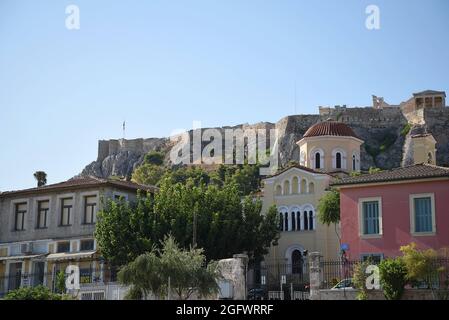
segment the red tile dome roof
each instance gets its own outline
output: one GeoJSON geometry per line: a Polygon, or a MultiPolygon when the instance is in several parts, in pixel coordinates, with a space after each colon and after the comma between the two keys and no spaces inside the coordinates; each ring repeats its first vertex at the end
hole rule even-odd
{"type": "Polygon", "coordinates": [[[303,136],[303,138],[309,137],[324,136],[345,136],[354,137],[360,139],[350,127],[344,123],[331,120],[328,120],[323,122],[318,123],[310,127],[303,136]]]}

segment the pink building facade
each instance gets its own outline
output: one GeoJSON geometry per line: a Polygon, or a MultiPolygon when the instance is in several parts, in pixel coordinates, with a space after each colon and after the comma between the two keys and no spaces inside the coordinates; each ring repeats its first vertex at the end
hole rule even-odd
{"type": "Polygon", "coordinates": [[[400,247],[415,242],[420,249],[434,248],[433,249],[449,248],[449,168],[426,165],[416,165],[408,167],[395,169],[377,174],[348,178],[334,184],[340,191],[340,207],[342,242],[346,250],[346,256],[351,260],[362,259],[369,256],[376,258],[392,257],[401,255],[400,247]]]}

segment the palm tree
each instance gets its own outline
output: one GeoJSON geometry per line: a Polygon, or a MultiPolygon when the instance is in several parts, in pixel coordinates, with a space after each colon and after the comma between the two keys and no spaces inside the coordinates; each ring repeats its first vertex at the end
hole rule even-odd
{"type": "Polygon", "coordinates": [[[45,186],[47,183],[47,176],[46,172],[42,171],[37,171],[34,173],[34,177],[37,181],[37,186],[40,187],[45,186]]]}

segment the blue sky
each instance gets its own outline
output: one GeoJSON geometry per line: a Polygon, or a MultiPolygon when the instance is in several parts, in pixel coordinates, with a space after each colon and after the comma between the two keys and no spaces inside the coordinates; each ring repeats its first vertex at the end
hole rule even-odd
{"type": "Polygon", "coordinates": [[[65,180],[80,172],[85,165],[96,159],[98,139],[121,138],[123,120],[127,121],[127,138],[165,136],[178,128],[191,128],[193,120],[200,120],[204,126],[217,126],[264,121],[274,122],[285,116],[295,113],[295,82],[297,92],[296,113],[317,113],[317,106],[344,104],[351,106],[371,105],[371,94],[383,96],[389,103],[400,103],[414,92],[426,89],[449,90],[448,63],[449,0],[401,0],[255,1],[251,0],[183,1],[166,0],[156,1],[42,1],[0,0],[0,191],[34,186],[33,171],[46,170],[49,183],[65,180]],[[365,7],[375,3],[380,9],[380,30],[368,30],[365,26],[365,7]],[[80,30],[65,29],[66,8],[71,3],[80,8],[80,30]]]}

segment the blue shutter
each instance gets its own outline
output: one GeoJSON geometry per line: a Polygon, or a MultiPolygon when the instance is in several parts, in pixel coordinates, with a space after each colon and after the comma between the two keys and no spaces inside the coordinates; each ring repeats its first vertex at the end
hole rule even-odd
{"type": "Polygon", "coordinates": [[[431,200],[430,196],[425,198],[414,198],[415,220],[415,232],[432,232],[432,217],[431,200]]]}
{"type": "Polygon", "coordinates": [[[376,201],[372,201],[370,202],[363,202],[363,227],[364,225],[363,232],[365,234],[379,234],[379,203],[376,201]]]}

